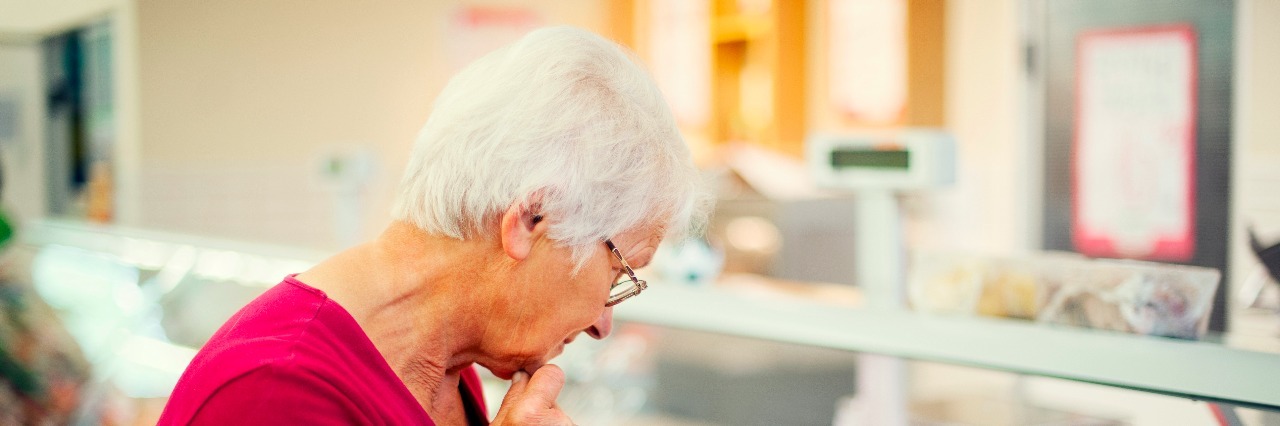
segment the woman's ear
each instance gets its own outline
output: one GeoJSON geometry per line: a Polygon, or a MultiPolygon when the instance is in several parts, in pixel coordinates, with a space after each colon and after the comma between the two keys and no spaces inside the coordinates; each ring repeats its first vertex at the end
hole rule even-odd
{"type": "Polygon", "coordinates": [[[538,227],[544,220],[542,215],[534,212],[531,208],[516,202],[501,217],[500,237],[503,248],[509,257],[518,261],[526,259],[531,251],[534,243],[546,227],[538,227]]]}

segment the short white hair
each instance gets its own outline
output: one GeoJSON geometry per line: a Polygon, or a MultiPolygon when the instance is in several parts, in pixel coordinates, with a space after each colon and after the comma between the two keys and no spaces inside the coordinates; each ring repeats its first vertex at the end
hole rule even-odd
{"type": "Polygon", "coordinates": [[[460,239],[494,236],[498,217],[517,202],[548,217],[550,238],[572,247],[575,274],[602,240],[645,225],[665,227],[667,239],[681,239],[705,223],[708,198],[688,149],[658,88],[643,67],[618,45],[588,31],[570,27],[554,27],[535,30],[514,43],[478,59],[454,76],[436,99],[432,113],[418,137],[399,190],[392,216],[432,233],[460,239]]]}

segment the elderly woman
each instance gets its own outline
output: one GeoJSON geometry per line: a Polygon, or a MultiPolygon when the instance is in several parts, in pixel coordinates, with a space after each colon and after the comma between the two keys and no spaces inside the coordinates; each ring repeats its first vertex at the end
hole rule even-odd
{"type": "Polygon", "coordinates": [[[513,382],[492,423],[546,425],[572,424],[554,402],[564,382],[563,372],[548,362],[583,334],[599,340],[611,334],[613,306],[641,293],[645,286],[631,268],[647,265],[663,237],[679,236],[702,218],[697,171],[660,93],[642,68],[615,44],[576,28],[552,28],[535,31],[513,44],[480,59],[454,77],[436,100],[435,108],[419,136],[401,184],[391,225],[375,240],[340,253],[309,270],[287,278],[237,313],[205,345],[182,377],[163,414],[160,424],[362,424],[489,424],[474,364],[513,382]]]}

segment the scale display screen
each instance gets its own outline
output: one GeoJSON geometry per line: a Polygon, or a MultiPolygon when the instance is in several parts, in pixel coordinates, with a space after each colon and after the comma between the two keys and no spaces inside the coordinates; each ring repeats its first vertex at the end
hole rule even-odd
{"type": "Polygon", "coordinates": [[[910,166],[910,152],[906,150],[886,150],[859,148],[840,148],[830,151],[830,163],[833,169],[864,168],[898,170],[907,170],[910,166]]]}

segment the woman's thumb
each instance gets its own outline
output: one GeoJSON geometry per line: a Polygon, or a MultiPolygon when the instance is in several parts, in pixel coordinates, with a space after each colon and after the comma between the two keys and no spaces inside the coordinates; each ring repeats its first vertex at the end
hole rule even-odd
{"type": "Polygon", "coordinates": [[[542,401],[548,407],[554,406],[557,398],[566,381],[564,373],[557,365],[549,364],[538,369],[529,380],[527,387],[527,392],[542,401]]]}

